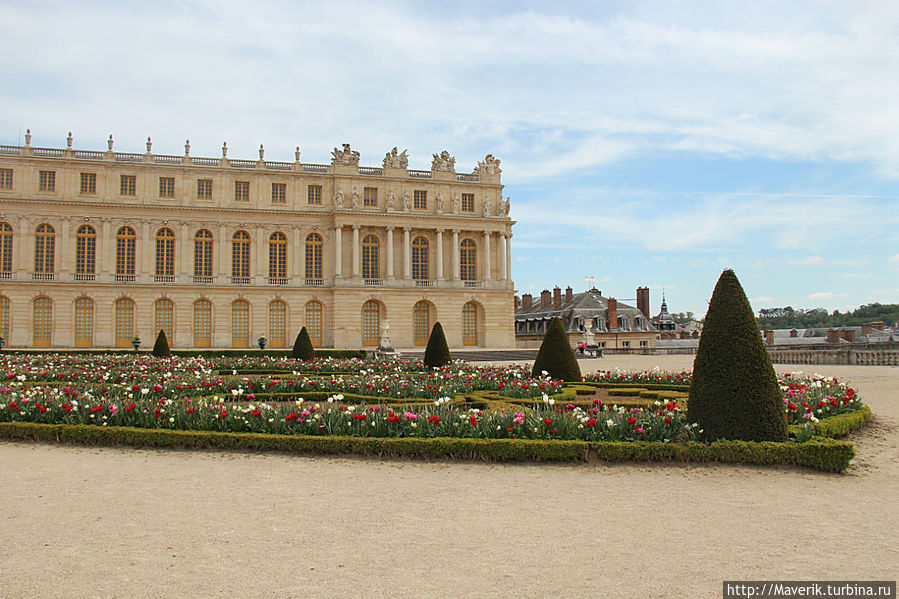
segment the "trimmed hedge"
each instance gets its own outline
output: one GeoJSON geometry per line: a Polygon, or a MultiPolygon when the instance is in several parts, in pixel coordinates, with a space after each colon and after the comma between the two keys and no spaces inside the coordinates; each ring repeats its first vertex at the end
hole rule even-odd
{"type": "Polygon", "coordinates": [[[831,439],[818,439],[802,443],[755,442],[722,440],[707,444],[696,442],[681,444],[653,442],[612,442],[588,443],[580,441],[500,440],[437,438],[431,439],[269,435],[246,433],[223,433],[203,431],[180,431],[82,425],[53,425],[29,423],[0,423],[0,439],[102,445],[124,445],[137,447],[279,451],[302,454],[341,454],[392,457],[441,458],[507,461],[549,461],[586,462],[592,457],[607,461],[644,461],[713,462],[765,465],[780,464],[803,466],[826,472],[844,472],[855,454],[852,444],[831,439]]]}
{"type": "MultiPolygon", "coordinates": [[[[835,438],[843,437],[862,428],[872,419],[873,415],[870,409],[867,405],[863,405],[859,410],[838,415],[823,419],[818,422],[811,425],[815,431],[815,435],[820,437],[835,438]]],[[[802,425],[790,425],[789,430],[791,434],[796,435],[801,429],[802,425]]]]}
{"type": "MultiPolygon", "coordinates": [[[[292,350],[288,349],[280,349],[254,350],[248,348],[244,349],[229,349],[185,350],[173,349],[170,353],[175,356],[188,357],[219,358],[248,356],[259,357],[290,357],[292,350]]],[[[4,349],[4,353],[23,354],[97,355],[135,354],[134,350],[116,349],[84,349],[80,350],[62,349],[27,348],[25,349],[4,349]]],[[[366,359],[368,354],[365,350],[318,349],[315,357],[333,358],[337,359],[350,358],[366,359]]],[[[151,351],[138,350],[138,354],[150,355],[151,351]]]]}

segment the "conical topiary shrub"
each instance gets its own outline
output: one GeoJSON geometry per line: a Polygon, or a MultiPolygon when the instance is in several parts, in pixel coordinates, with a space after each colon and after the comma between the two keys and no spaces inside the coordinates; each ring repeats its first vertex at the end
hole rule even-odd
{"type": "Polygon", "coordinates": [[[693,368],[693,378],[688,401],[688,418],[703,430],[702,438],[707,440],[728,439],[759,441],[785,441],[787,437],[787,426],[782,393],[750,304],[734,272],[728,269],[721,274],[711,298],[693,368]]]}
{"type": "Polygon", "coordinates": [[[429,337],[424,356],[423,362],[426,367],[439,367],[449,363],[453,360],[440,322],[435,322],[429,337]]]}
{"type": "Polygon", "coordinates": [[[568,381],[581,381],[580,369],[566,333],[559,317],[554,317],[550,322],[535,360],[532,371],[532,376],[540,376],[544,370],[553,378],[568,381]]]}
{"type": "Polygon", "coordinates": [[[309,336],[306,327],[302,327],[296,338],[291,355],[292,358],[300,360],[311,360],[315,358],[315,352],[309,336]]]}
{"type": "Polygon", "coordinates": [[[171,352],[167,338],[167,337],[163,329],[161,329],[156,339],[152,352],[153,355],[157,357],[171,357],[171,352]]]}

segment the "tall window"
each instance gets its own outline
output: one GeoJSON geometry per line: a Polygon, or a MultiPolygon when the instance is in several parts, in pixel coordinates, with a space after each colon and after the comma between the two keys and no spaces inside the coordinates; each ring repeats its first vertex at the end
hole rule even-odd
{"type": "Polygon", "coordinates": [[[286,183],[272,183],[272,203],[285,204],[286,202],[286,183]]]}
{"type": "Polygon", "coordinates": [[[0,296],[0,334],[8,343],[10,331],[10,299],[4,296],[0,296]]]}
{"type": "Polygon", "coordinates": [[[96,250],[96,231],[91,225],[83,225],[78,228],[76,235],[76,274],[94,274],[95,270],[96,250]]]}
{"type": "Polygon", "coordinates": [[[159,331],[164,331],[170,346],[173,342],[173,335],[174,331],[173,326],[174,307],[172,301],[166,298],[162,298],[155,302],[155,333],[157,336],[159,331]]]}
{"type": "Polygon", "coordinates": [[[421,346],[427,344],[430,332],[431,323],[430,312],[430,303],[424,300],[416,303],[413,309],[413,338],[415,345],[421,346]]]}
{"type": "Polygon", "coordinates": [[[377,207],[378,203],[378,189],[371,187],[365,187],[363,194],[363,206],[368,207],[377,207]]]}
{"type": "Polygon", "coordinates": [[[235,181],[235,201],[248,202],[249,200],[249,181],[235,181]]]}
{"type": "Polygon", "coordinates": [[[475,210],[475,194],[471,193],[461,193],[461,212],[469,212],[473,213],[475,210]]]}
{"type": "Polygon", "coordinates": [[[34,300],[33,311],[33,345],[36,347],[46,347],[51,345],[52,321],[52,304],[50,299],[46,297],[41,297],[34,300]]]}
{"type": "Polygon", "coordinates": [[[473,302],[468,302],[463,306],[462,323],[463,346],[472,346],[478,344],[478,312],[477,305],[473,302]]]}
{"type": "Polygon", "coordinates": [[[305,307],[305,325],[312,345],[317,347],[321,345],[322,341],[322,333],[323,307],[321,303],[317,301],[309,301],[305,307]]]}
{"type": "Polygon", "coordinates": [[[232,277],[248,278],[250,275],[250,235],[245,231],[238,231],[233,235],[232,242],[232,277]]]}
{"type": "Polygon", "coordinates": [[[35,237],[35,250],[34,273],[52,273],[54,269],[55,243],[55,232],[52,226],[48,224],[42,224],[37,227],[35,237]]]}
{"type": "Polygon", "coordinates": [[[380,339],[380,305],[377,301],[369,300],[363,305],[362,314],[362,340],[363,346],[377,346],[380,339]]]}
{"type": "Polygon", "coordinates": [[[212,199],[212,187],[213,181],[210,179],[199,179],[197,182],[197,199],[212,199]]]}
{"type": "Polygon", "coordinates": [[[307,185],[307,203],[310,205],[322,205],[322,185],[307,185]]]}
{"type": "Polygon", "coordinates": [[[305,275],[307,279],[323,279],[322,254],[323,242],[321,236],[316,233],[312,233],[307,236],[305,243],[305,275]]]}
{"type": "Polygon", "coordinates": [[[74,343],[76,347],[89,347],[92,345],[93,317],[94,302],[89,298],[79,298],[75,303],[75,334],[74,343]]]}
{"type": "Polygon", "coordinates": [[[0,272],[7,273],[12,271],[13,231],[12,226],[5,222],[0,222],[0,272]]]}
{"type": "Polygon", "coordinates": [[[159,177],[159,198],[166,198],[170,199],[175,197],[175,181],[173,177],[159,177]]]}
{"type": "Polygon", "coordinates": [[[80,194],[96,194],[96,173],[80,173],[80,194]]]}
{"type": "Polygon", "coordinates": [[[213,236],[210,231],[203,229],[196,232],[195,236],[194,259],[194,276],[211,278],[213,274],[213,236]]]}
{"type": "Polygon", "coordinates": [[[175,242],[175,236],[172,230],[168,228],[162,228],[157,231],[156,238],[156,267],[155,271],[157,277],[174,277],[175,242]]]}
{"type": "Polygon", "coordinates": [[[284,279],[287,277],[287,238],[285,234],[281,232],[275,232],[270,236],[269,245],[269,277],[273,279],[279,278],[284,279]]]}
{"type": "Polygon", "coordinates": [[[120,180],[120,195],[125,196],[136,196],[136,175],[121,175],[120,180]]]}
{"type": "Polygon", "coordinates": [[[287,342],[286,327],[286,303],[280,300],[275,300],[269,303],[269,343],[271,347],[285,347],[287,342]]]}
{"type": "Polygon", "coordinates": [[[194,325],[193,330],[194,342],[194,346],[199,347],[208,347],[211,345],[212,333],[211,304],[208,300],[197,300],[194,304],[194,325]]]}
{"type": "Polygon", "coordinates": [[[477,252],[475,242],[471,239],[464,239],[460,244],[460,276],[462,280],[476,280],[476,264],[477,252]]]}
{"type": "Polygon", "coordinates": [[[363,238],[362,247],[362,277],[365,279],[375,279],[379,278],[379,241],[377,237],[373,235],[367,235],[363,238]]]}
{"type": "Polygon", "coordinates": [[[232,303],[232,346],[237,347],[249,347],[249,303],[244,300],[238,300],[232,303]]]}
{"type": "Polygon", "coordinates": [[[0,169],[0,189],[9,190],[13,189],[13,169],[0,169]]]}
{"type": "Polygon", "coordinates": [[[427,190],[413,190],[413,209],[427,209],[427,190]]]}
{"type": "Polygon", "coordinates": [[[39,191],[46,192],[55,192],[55,171],[39,171],[39,191]]]}
{"type": "Polygon", "coordinates": [[[116,275],[129,275],[133,276],[135,273],[136,251],[136,235],[133,228],[126,226],[120,228],[117,233],[116,240],[116,275]]]}
{"type": "Polygon", "coordinates": [[[428,240],[422,237],[416,237],[412,243],[412,278],[416,280],[425,280],[429,278],[429,244],[428,240]]]}
{"type": "Polygon", "coordinates": [[[121,298],[115,302],[115,345],[118,347],[129,347],[134,336],[134,304],[133,300],[126,298],[121,298]]]}

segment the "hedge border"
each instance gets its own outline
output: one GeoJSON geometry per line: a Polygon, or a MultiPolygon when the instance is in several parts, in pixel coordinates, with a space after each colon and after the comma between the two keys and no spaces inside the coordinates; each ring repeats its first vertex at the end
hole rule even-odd
{"type": "Polygon", "coordinates": [[[223,449],[251,451],[277,451],[300,454],[325,455],[362,455],[384,457],[444,458],[470,460],[588,462],[593,458],[605,461],[674,462],[716,462],[761,465],[796,465],[826,472],[844,472],[855,455],[852,443],[825,438],[799,443],[718,441],[707,444],[696,442],[681,444],[654,442],[603,442],[522,440],[500,439],[495,440],[455,438],[374,438],[327,436],[275,435],[202,431],[181,431],[124,427],[22,423],[0,423],[0,439],[110,446],[123,445],[135,447],[197,449],[223,449]]]}
{"type": "MultiPolygon", "coordinates": [[[[863,404],[860,409],[823,419],[816,423],[812,424],[816,436],[826,438],[841,438],[846,436],[851,433],[861,429],[869,423],[874,416],[869,406],[863,404]]],[[[795,435],[801,430],[802,425],[790,425],[789,430],[790,434],[795,435]]]]}

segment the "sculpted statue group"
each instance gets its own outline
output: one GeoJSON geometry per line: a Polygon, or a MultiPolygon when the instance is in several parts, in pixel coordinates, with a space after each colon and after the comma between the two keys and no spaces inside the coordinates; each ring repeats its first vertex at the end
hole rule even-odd
{"type": "Polygon", "coordinates": [[[477,166],[474,170],[475,173],[479,175],[498,175],[502,173],[500,166],[500,160],[495,158],[492,154],[488,154],[483,161],[479,161],[477,166]]]}
{"type": "Polygon", "coordinates": [[[455,158],[450,155],[445,149],[439,155],[435,153],[433,157],[431,170],[435,172],[455,172],[455,158]]]}
{"type": "Polygon", "coordinates": [[[386,153],[382,164],[384,168],[403,169],[408,169],[408,162],[407,149],[400,153],[399,154],[396,146],[391,151],[386,153]]]}
{"type": "Polygon", "coordinates": [[[360,156],[360,152],[351,150],[350,144],[346,143],[342,145],[342,151],[335,147],[332,152],[332,165],[355,166],[359,166],[360,156]]]}

